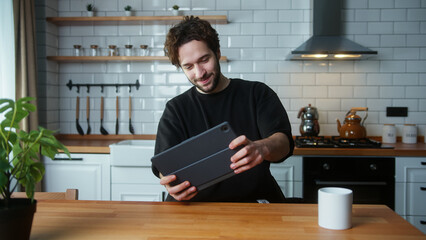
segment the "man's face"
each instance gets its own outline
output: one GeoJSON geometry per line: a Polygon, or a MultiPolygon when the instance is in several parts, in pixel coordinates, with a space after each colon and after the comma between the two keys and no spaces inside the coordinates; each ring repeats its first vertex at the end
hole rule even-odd
{"type": "Polygon", "coordinates": [[[193,40],[181,46],[178,51],[179,55],[179,59],[181,67],[189,80],[200,92],[205,93],[215,93],[217,89],[217,86],[220,80],[220,67],[218,59],[220,58],[220,52],[216,54],[202,41],[193,40]]]}

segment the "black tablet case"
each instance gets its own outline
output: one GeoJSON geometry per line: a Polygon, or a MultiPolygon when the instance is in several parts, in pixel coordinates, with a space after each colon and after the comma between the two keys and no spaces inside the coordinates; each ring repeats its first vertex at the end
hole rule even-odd
{"type": "Polygon", "coordinates": [[[200,191],[212,185],[228,178],[236,174],[230,167],[231,162],[230,159],[239,149],[229,150],[229,143],[237,137],[228,123],[224,122],[200,134],[190,138],[175,146],[167,150],[156,155],[151,159],[152,163],[164,176],[169,175],[176,175],[177,179],[171,185],[177,185],[187,180],[188,181],[200,191]]]}

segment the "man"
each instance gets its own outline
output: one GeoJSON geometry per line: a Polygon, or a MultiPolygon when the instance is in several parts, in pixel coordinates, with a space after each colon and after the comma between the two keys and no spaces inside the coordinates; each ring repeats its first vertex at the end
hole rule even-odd
{"type": "Polygon", "coordinates": [[[152,168],[155,175],[161,178],[160,183],[165,186],[169,194],[166,200],[171,201],[214,201],[253,202],[262,199],[272,202],[281,202],[285,199],[278,185],[270,172],[269,167],[271,162],[282,162],[293,153],[294,144],[291,133],[291,129],[287,114],[278,97],[269,87],[262,83],[235,79],[229,79],[221,73],[219,61],[221,56],[218,35],[208,22],[195,17],[185,17],[183,21],[171,28],[167,36],[164,49],[169,58],[174,65],[181,68],[188,79],[194,86],[182,94],[170,100],[167,104],[158,127],[155,150],[155,155],[209,129],[223,122],[228,121],[238,137],[229,144],[229,149],[235,149],[240,146],[244,146],[230,158],[230,166],[236,175],[199,192],[189,181],[173,186],[169,185],[176,179],[176,175],[162,176],[154,166],[152,168]]]}

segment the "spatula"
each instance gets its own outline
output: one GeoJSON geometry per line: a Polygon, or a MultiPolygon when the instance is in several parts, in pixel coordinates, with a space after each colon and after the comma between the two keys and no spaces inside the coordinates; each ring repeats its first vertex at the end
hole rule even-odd
{"type": "Polygon", "coordinates": [[[115,130],[115,134],[118,135],[119,127],[118,119],[119,113],[119,107],[118,96],[116,96],[116,119],[115,130]]]}
{"type": "Polygon", "coordinates": [[[80,135],[84,135],[84,132],[82,128],[79,123],[79,109],[80,103],[79,99],[80,100],[78,96],[77,95],[76,102],[76,126],[77,130],[80,135]]]}
{"type": "Polygon", "coordinates": [[[102,135],[107,135],[109,134],[105,128],[104,129],[103,124],[104,108],[104,99],[105,98],[101,97],[101,108],[100,123],[101,121],[100,131],[102,135]]]}
{"type": "Polygon", "coordinates": [[[132,107],[131,98],[129,95],[129,132],[132,134],[134,134],[134,129],[132,125],[131,119],[132,111],[132,107]]]}
{"type": "Polygon", "coordinates": [[[87,100],[86,103],[87,101],[86,107],[87,105],[86,110],[87,124],[88,126],[86,134],[89,135],[91,133],[90,120],[90,98],[91,97],[87,96],[87,100]]]}

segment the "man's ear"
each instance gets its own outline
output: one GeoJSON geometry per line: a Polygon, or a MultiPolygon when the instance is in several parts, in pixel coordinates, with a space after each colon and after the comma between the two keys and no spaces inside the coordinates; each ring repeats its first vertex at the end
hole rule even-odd
{"type": "Polygon", "coordinates": [[[221,57],[221,53],[219,48],[216,53],[216,56],[219,61],[221,57]]]}

